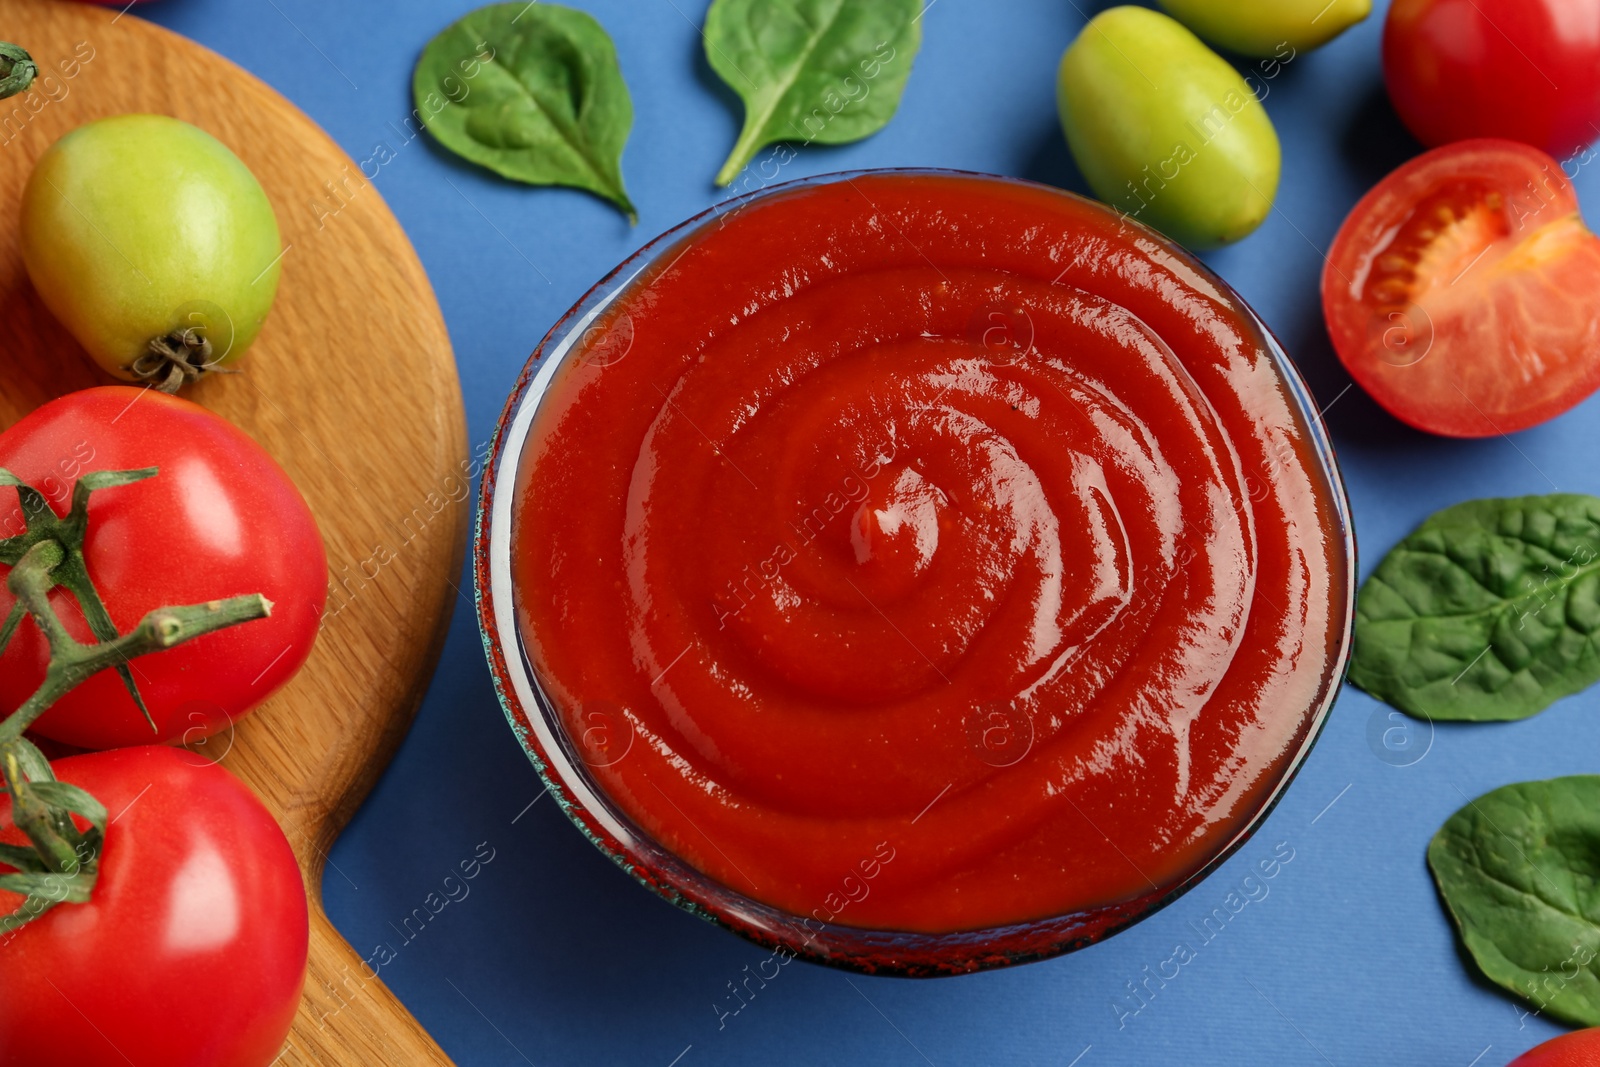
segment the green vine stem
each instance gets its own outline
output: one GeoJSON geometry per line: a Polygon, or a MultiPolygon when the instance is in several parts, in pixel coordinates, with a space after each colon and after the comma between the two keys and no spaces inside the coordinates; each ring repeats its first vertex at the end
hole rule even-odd
{"type": "Polygon", "coordinates": [[[98,671],[121,665],[133,657],[171,648],[195,638],[240,623],[269,616],[272,604],[258,593],[189,606],[161,608],[148,612],[132,632],[112,640],[85,646],[69,634],[49,603],[48,592],[55,583],[51,572],[65,557],[60,544],[44,540],[33,546],[13,568],[7,580],[8,588],[33,618],[50,645],[51,657],[44,682],[0,727],[0,746],[20,736],[60,697],[98,671]]]}
{"type": "Polygon", "coordinates": [[[0,875],[0,888],[25,896],[24,902],[14,913],[0,917],[0,935],[9,938],[14,932],[59,904],[87,902],[98,875],[98,862],[109,817],[103,805],[80,788],[56,780],[47,759],[24,737],[0,745],[0,775],[12,800],[12,822],[28,836],[32,847],[0,843],[0,861],[18,869],[14,874],[0,875]],[[79,831],[73,819],[74,814],[83,816],[90,824],[87,830],[79,831]]]}
{"type": "Polygon", "coordinates": [[[56,780],[48,762],[24,734],[53,703],[94,674],[109,667],[121,670],[133,691],[126,663],[135,656],[166,650],[203,635],[270,615],[271,603],[259,594],[150,611],[130,633],[118,636],[88,578],[82,553],[88,494],[94,489],[128,484],[156,474],[151,470],[86,474],[75,489],[73,510],[66,520],[56,519],[41,495],[1,469],[0,484],[17,487],[29,525],[28,533],[0,542],[0,564],[12,565],[5,583],[17,602],[0,628],[0,650],[11,639],[24,614],[31,617],[49,644],[50,658],[45,677],[36,691],[0,724],[0,779],[11,800],[11,822],[28,837],[31,847],[0,842],[0,864],[14,868],[16,873],[0,874],[0,889],[25,896],[18,910],[0,917],[0,937],[6,937],[60,904],[86,902],[96,880],[107,821],[106,809],[83,789],[56,780]],[[110,626],[110,635],[97,643],[80,643],[66,629],[50,602],[50,591],[59,584],[76,593],[98,637],[110,626]],[[73,816],[88,820],[89,828],[79,831],[73,816]],[[94,626],[96,608],[103,625],[94,626]]]}
{"type": "Polygon", "coordinates": [[[27,89],[37,75],[37,66],[27,51],[16,45],[0,41],[0,99],[8,98],[27,89]]]}
{"type": "MultiPolygon", "coordinates": [[[[90,577],[83,549],[87,529],[89,501],[94,491],[130,485],[156,475],[156,468],[85,473],[74,485],[71,508],[66,518],[58,516],[42,493],[23,482],[10,472],[0,467],[0,487],[15,487],[26,523],[25,533],[0,541],[0,564],[15,566],[32,547],[41,542],[55,542],[65,556],[50,572],[53,584],[65,587],[78,601],[93,636],[100,641],[114,640],[119,633],[90,577]]],[[[126,663],[116,667],[133,702],[155,733],[156,727],[126,663]]],[[[24,614],[23,605],[19,600],[0,630],[0,652],[5,648],[24,614]]]]}
{"type": "Polygon", "coordinates": [[[22,771],[20,754],[15,747],[7,745],[0,749],[0,767],[7,789],[13,799],[11,815],[13,823],[26,834],[33,843],[42,865],[50,872],[76,873],[81,864],[76,853],[76,843],[62,832],[62,827],[51,806],[30,787],[31,781],[22,771]]]}

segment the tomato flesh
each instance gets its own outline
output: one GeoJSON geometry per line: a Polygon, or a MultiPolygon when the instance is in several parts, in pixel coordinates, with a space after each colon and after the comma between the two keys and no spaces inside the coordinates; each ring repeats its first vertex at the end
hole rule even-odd
{"type": "Polygon", "coordinates": [[[1418,139],[1431,146],[1472,138],[1500,137],[1518,140],[1565,158],[1600,137],[1600,0],[1394,0],[1386,20],[1383,43],[1383,65],[1388,91],[1398,113],[1418,139]]]}
{"type": "Polygon", "coordinates": [[[1525,429],[1562,413],[1600,387],[1600,240],[1583,224],[1572,185],[1556,161],[1539,150],[1509,141],[1482,139],[1439,148],[1400,167],[1364,197],[1348,216],[1330,250],[1322,284],[1325,315],[1335,348],[1350,374],[1394,416],[1425,431],[1460,437],[1488,436],[1525,429]]]}
{"type": "MultiPolygon", "coordinates": [[[[128,1063],[166,1067],[266,1067],[277,1059],[299,1004],[308,954],[308,913],[303,881],[291,847],[263,804],[229,772],[183,749],[146,746],[67,758],[53,765],[59,778],[88,790],[111,812],[99,877],[88,903],[60,905],[0,941],[0,1064],[58,1067],[126,1067],[128,1063]]],[[[9,797],[0,796],[0,841],[20,845],[25,839],[11,826],[9,797]]],[[[22,898],[0,890],[0,914],[21,906],[22,898]]]]}

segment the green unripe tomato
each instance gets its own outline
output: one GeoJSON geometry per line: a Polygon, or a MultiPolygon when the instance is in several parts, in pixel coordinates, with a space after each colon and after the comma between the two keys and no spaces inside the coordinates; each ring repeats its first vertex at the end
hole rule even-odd
{"type": "Polygon", "coordinates": [[[1145,8],[1125,6],[1108,9],[1092,19],[1063,55],[1058,78],[1058,103],[1064,132],[1073,156],[1096,195],[1128,215],[1153,226],[1191,248],[1208,248],[1235,241],[1252,232],[1269,214],[1280,177],[1281,152],[1276,133],[1259,99],[1235,69],[1172,18],[1145,8]]]}
{"type": "Polygon", "coordinates": [[[1370,15],[1371,0],[1189,0],[1160,0],[1161,6],[1204,39],[1216,45],[1247,56],[1280,58],[1319,47],[1370,15]]]}
{"type": "Polygon", "coordinates": [[[43,302],[102,367],[124,380],[149,380],[172,389],[207,366],[236,361],[257,336],[274,298],[280,272],[280,235],[272,207],[255,176],[225,145],[199,128],[167,116],[130,114],[93,121],[65,134],[43,154],[30,176],[22,198],[21,245],[28,273],[43,302]],[[166,356],[152,353],[152,341],[165,346],[166,356]]]}

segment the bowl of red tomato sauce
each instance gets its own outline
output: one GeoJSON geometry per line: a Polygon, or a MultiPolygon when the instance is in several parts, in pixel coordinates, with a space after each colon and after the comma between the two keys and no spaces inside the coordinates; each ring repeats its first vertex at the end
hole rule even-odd
{"type": "Polygon", "coordinates": [[[1032,182],[958,172],[889,170],[789,182],[724,204],[661,236],[604,279],[546,336],[509,397],[484,475],[475,548],[480,621],[499,697],[513,729],[566,815],[606,854],[659,895],[775,951],[861,972],[921,976],[961,973],[1049,957],[1099,941],[1176,899],[1238,848],[1281,796],[1330,712],[1350,646],[1356,562],[1347,502],[1326,432],[1296,368],[1254,312],[1204,265],[1156,233],[1100,204],[1032,182]]]}

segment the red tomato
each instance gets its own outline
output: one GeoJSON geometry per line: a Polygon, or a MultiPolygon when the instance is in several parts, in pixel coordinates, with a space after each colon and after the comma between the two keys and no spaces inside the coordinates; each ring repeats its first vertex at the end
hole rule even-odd
{"type": "Polygon", "coordinates": [[[1546,1042],[1527,1052],[1512,1062],[1508,1067],[1600,1067],[1600,1028],[1592,1028],[1563,1035],[1546,1042]]]}
{"type": "Polygon", "coordinates": [[[1538,150],[1514,142],[1487,139],[1463,142],[1434,150],[1398,168],[1365,196],[1345,220],[1329,252],[1322,280],[1323,310],[1335,348],[1349,373],[1392,414],[1417,428],[1448,436],[1477,437],[1517,431],[1561,414],[1600,387],[1600,241],[1583,224],[1572,185],[1555,160],[1538,150]]]}
{"type": "Polygon", "coordinates": [[[1403,121],[1420,140],[1431,146],[1470,138],[1503,137],[1528,143],[1564,158],[1600,137],[1600,0],[1394,0],[1388,12],[1383,41],[1383,67],[1389,94],[1403,121]]]}
{"type": "MultiPolygon", "coordinates": [[[[87,904],[62,904],[0,942],[0,1064],[46,1067],[126,1067],[128,1063],[166,1067],[267,1067],[279,1054],[300,1000],[308,952],[308,911],[302,878],[290,845],[262,803],[230,773],[185,750],[154,745],[67,758],[53,765],[58,776],[91,792],[111,813],[98,881],[87,904]]],[[[25,839],[11,826],[9,797],[0,797],[0,840],[20,844],[25,839]]],[[[20,897],[0,891],[0,908],[9,913],[23,903],[20,897]]]]}
{"type": "MultiPolygon", "coordinates": [[[[135,387],[103,387],[70,394],[34,411],[0,436],[0,465],[43,492],[64,515],[77,477],[88,471],[160,467],[158,476],[132,485],[96,491],[91,500],[85,552],[91,576],[120,632],[131,630],[148,610],[258,592],[274,603],[271,618],[243,624],[132,662],[131,669],[159,730],[152,733],[115,672],[102,672],[72,691],[35,724],[36,733],[79,747],[97,749],[207,736],[249,712],[285,683],[306,660],[317,632],[328,589],[326,556],[313,516],[284,471],[240,429],[191,402],[135,387]]],[[[0,714],[18,707],[41,682],[48,657],[46,642],[29,619],[0,658],[0,714]]],[[[51,600],[76,638],[92,639],[74,599],[58,588],[51,600]]],[[[12,489],[0,498],[0,537],[19,533],[24,526],[12,489]]],[[[14,600],[0,587],[0,617],[14,600]]]]}

